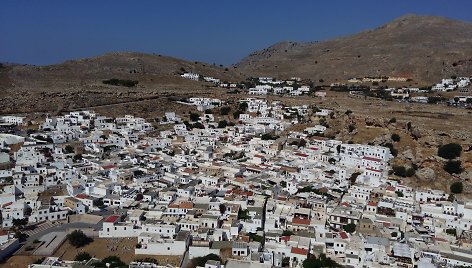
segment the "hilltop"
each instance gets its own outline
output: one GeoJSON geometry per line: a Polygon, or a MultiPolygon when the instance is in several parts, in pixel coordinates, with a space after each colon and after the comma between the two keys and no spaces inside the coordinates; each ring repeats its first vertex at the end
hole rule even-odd
{"type": "Polygon", "coordinates": [[[293,76],[335,82],[354,77],[376,76],[380,75],[408,77],[419,83],[432,83],[443,77],[448,77],[452,75],[470,75],[472,71],[472,24],[440,17],[430,16],[406,15],[378,28],[353,35],[326,41],[305,43],[285,41],[251,54],[234,66],[247,75],[260,76],[289,77],[293,76]]]}

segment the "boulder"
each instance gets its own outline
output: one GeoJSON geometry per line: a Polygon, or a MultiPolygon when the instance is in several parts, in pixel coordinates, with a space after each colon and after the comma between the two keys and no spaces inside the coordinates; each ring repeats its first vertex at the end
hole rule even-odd
{"type": "Polygon", "coordinates": [[[432,181],[436,179],[436,175],[434,170],[430,168],[422,168],[416,171],[416,175],[418,179],[428,181],[432,181]]]}
{"type": "Polygon", "coordinates": [[[406,149],[408,150],[403,151],[398,157],[403,160],[407,160],[414,161],[415,159],[415,157],[412,150],[410,149],[406,149]]]}

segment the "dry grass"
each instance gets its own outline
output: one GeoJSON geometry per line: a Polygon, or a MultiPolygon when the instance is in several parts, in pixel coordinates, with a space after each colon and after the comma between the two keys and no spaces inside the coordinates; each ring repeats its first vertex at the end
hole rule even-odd
{"type": "Polygon", "coordinates": [[[66,260],[73,260],[78,253],[83,252],[87,252],[95,258],[102,259],[109,256],[116,255],[123,261],[126,263],[130,263],[132,261],[148,257],[156,259],[162,265],[168,264],[179,265],[180,263],[181,256],[144,255],[135,255],[134,250],[137,243],[137,238],[123,238],[115,239],[95,238],[93,242],[83,247],[78,249],[73,246],[67,241],[62,244],[54,254],[56,256],[66,260]]]}
{"type": "Polygon", "coordinates": [[[5,268],[17,268],[28,267],[28,265],[32,264],[36,261],[42,258],[43,257],[38,256],[16,255],[11,257],[4,263],[0,263],[0,267],[5,268]]]}

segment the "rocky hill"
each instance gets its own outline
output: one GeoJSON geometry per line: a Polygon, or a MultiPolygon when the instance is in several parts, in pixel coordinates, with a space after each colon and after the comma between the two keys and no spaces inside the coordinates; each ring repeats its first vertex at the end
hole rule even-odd
{"type": "Polygon", "coordinates": [[[284,77],[297,76],[316,80],[333,81],[340,81],[353,77],[376,76],[382,75],[391,76],[399,76],[411,78],[417,82],[432,83],[437,81],[441,77],[448,77],[452,75],[472,75],[472,23],[457,21],[441,17],[410,15],[406,15],[378,28],[349,36],[327,41],[307,43],[291,42],[283,42],[253,53],[235,65],[243,73],[254,76],[267,76],[284,77]]]}
{"type": "Polygon", "coordinates": [[[192,72],[229,81],[240,81],[244,78],[232,68],[229,69],[200,62],[191,62],[167,56],[130,52],[122,52],[120,53],[111,53],[96,57],[69,61],[59,64],[43,66],[4,64],[0,67],[0,113],[48,112],[83,108],[107,105],[111,104],[136,102],[151,99],[158,99],[164,96],[188,94],[208,89],[212,84],[180,78],[180,74],[184,72],[192,72]],[[102,81],[114,78],[117,79],[139,81],[136,87],[129,87],[106,85],[102,81]]]}

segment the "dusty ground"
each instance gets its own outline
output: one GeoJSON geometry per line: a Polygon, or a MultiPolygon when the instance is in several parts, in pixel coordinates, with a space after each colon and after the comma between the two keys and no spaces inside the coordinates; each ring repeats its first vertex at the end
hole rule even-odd
{"type": "Polygon", "coordinates": [[[146,255],[134,255],[134,249],[137,243],[137,239],[135,238],[130,239],[126,238],[120,239],[113,239],[95,238],[93,242],[90,244],[78,249],[68,243],[67,241],[61,245],[55,253],[54,256],[60,257],[66,260],[73,260],[79,252],[87,252],[94,257],[100,259],[114,255],[119,256],[126,264],[134,260],[145,258],[147,257],[157,259],[160,265],[164,265],[168,264],[179,265],[181,257],[179,256],[146,255]]]}
{"type": "Polygon", "coordinates": [[[19,268],[28,267],[28,265],[32,264],[36,261],[42,258],[43,257],[36,256],[16,255],[11,257],[3,263],[0,263],[0,267],[5,268],[19,268]]]}

